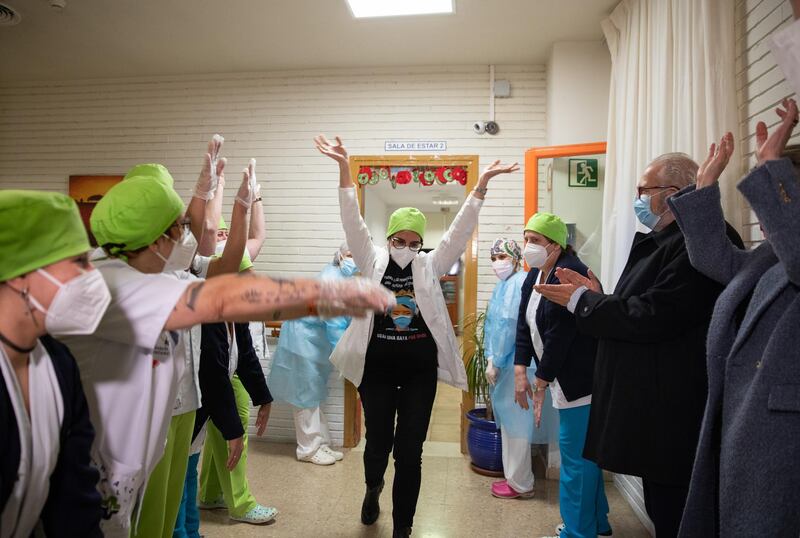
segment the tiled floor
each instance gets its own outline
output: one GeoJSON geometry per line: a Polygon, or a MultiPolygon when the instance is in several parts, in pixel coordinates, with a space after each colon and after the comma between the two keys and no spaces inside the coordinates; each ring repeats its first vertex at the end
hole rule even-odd
{"type": "Polygon", "coordinates": [[[458,389],[440,382],[438,383],[436,399],[435,398],[427,439],[425,440],[439,442],[460,442],[460,407],[462,396],[462,392],[458,389]]]}
{"type": "MultiPolygon", "coordinates": [[[[253,526],[229,521],[225,511],[203,512],[201,532],[208,538],[261,536],[303,538],[352,537],[391,537],[391,487],[386,488],[381,499],[382,515],[372,527],[364,527],[359,520],[360,506],[364,492],[362,455],[355,449],[346,452],[345,460],[330,467],[321,467],[295,461],[293,445],[257,442],[250,443],[249,473],[251,489],[259,502],[277,507],[281,511],[276,521],[266,526],[253,526]]],[[[492,479],[477,475],[470,470],[466,459],[458,453],[458,444],[431,441],[426,443],[423,459],[423,481],[414,527],[414,537],[444,538],[448,537],[536,537],[553,534],[554,527],[559,521],[557,482],[541,480],[536,483],[536,496],[529,500],[501,500],[491,497],[489,490],[492,479]]],[[[610,517],[616,538],[650,537],[611,483],[606,483],[611,509],[610,517]]],[[[394,468],[390,465],[386,476],[387,486],[391,483],[394,468]]]]}

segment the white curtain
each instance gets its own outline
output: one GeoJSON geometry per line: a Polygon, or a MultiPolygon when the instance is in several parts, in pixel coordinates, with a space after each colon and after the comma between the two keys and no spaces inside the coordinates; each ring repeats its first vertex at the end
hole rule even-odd
{"type": "MultiPolygon", "coordinates": [[[[602,278],[605,289],[612,290],[625,265],[637,223],[631,206],[635,196],[635,185],[648,163],[661,154],[677,151],[688,153],[700,164],[704,160],[710,143],[718,140],[727,130],[738,134],[735,81],[734,1],[730,0],[623,0],[602,25],[612,58],[612,70],[609,103],[608,151],[603,212],[602,278]]],[[[738,197],[735,192],[735,177],[723,177],[721,182],[726,213],[734,226],[739,228],[738,197]]],[[[728,173],[736,175],[738,156],[734,155],[728,173]]]]}

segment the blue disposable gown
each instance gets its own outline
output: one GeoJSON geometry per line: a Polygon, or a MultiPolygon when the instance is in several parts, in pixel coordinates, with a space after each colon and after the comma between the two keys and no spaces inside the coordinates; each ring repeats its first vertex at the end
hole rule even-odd
{"type": "MultiPolygon", "coordinates": [[[[496,383],[491,390],[492,405],[498,429],[502,424],[506,436],[527,439],[532,443],[545,444],[556,441],[558,437],[558,416],[553,408],[549,392],[546,392],[540,429],[535,428],[532,404],[527,411],[516,405],[514,397],[514,360],[517,320],[521,296],[521,288],[526,276],[525,271],[519,271],[504,281],[498,281],[487,307],[484,329],[484,343],[486,357],[491,359],[494,366],[499,369],[496,383]]],[[[534,362],[528,369],[528,378],[532,383],[536,369],[534,362]]]]}
{"type": "MultiPolygon", "coordinates": [[[[350,323],[350,317],[338,317],[324,320],[317,317],[305,317],[295,320],[287,321],[282,324],[278,343],[268,381],[273,397],[277,400],[287,402],[299,408],[311,408],[319,406],[328,396],[327,382],[333,367],[329,360],[329,356],[350,323]]],[[[320,274],[320,278],[329,280],[345,278],[338,267],[329,263],[320,274]]]]}

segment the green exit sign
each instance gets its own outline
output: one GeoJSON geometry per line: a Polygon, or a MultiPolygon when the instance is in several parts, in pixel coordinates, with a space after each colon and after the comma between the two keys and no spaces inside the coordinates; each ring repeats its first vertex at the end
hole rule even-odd
{"type": "Polygon", "coordinates": [[[592,159],[574,158],[569,160],[569,179],[568,186],[580,188],[598,188],[598,159],[592,159]]]}

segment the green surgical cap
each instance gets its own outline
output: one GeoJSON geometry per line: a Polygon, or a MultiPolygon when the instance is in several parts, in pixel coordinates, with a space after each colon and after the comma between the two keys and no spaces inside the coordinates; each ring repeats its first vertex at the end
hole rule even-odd
{"type": "Polygon", "coordinates": [[[76,203],[66,195],[52,192],[42,192],[19,190],[1,190],[0,195],[0,282],[8,280],[59,261],[86,253],[91,247],[76,203]]]}
{"type": "Polygon", "coordinates": [[[91,229],[99,245],[105,247],[113,256],[125,251],[134,251],[150,244],[163,235],[184,211],[184,203],[173,187],[173,179],[165,167],[158,164],[141,164],[132,168],[121,182],[112,187],[97,204],[90,218],[91,229]]]}
{"type": "Polygon", "coordinates": [[[218,226],[218,230],[228,230],[228,227],[223,217],[220,217],[219,223],[218,226]]]}
{"type": "Polygon", "coordinates": [[[246,248],[244,254],[242,260],[240,264],[239,271],[240,272],[247,270],[255,266],[254,265],[246,248]]]}
{"type": "Polygon", "coordinates": [[[534,231],[559,244],[562,248],[566,248],[567,244],[567,228],[565,223],[558,217],[550,213],[535,213],[528,221],[525,227],[525,231],[534,231]]]}
{"type": "Polygon", "coordinates": [[[401,231],[409,231],[416,232],[420,237],[420,239],[424,238],[426,222],[426,218],[422,212],[415,208],[406,207],[400,208],[393,212],[389,220],[387,231],[387,238],[401,231]]]}
{"type": "MultiPolygon", "coordinates": [[[[239,272],[245,271],[254,267],[254,265],[246,248],[241,261],[239,268],[239,272]]],[[[222,255],[215,255],[211,258],[219,259],[222,255]]]]}

